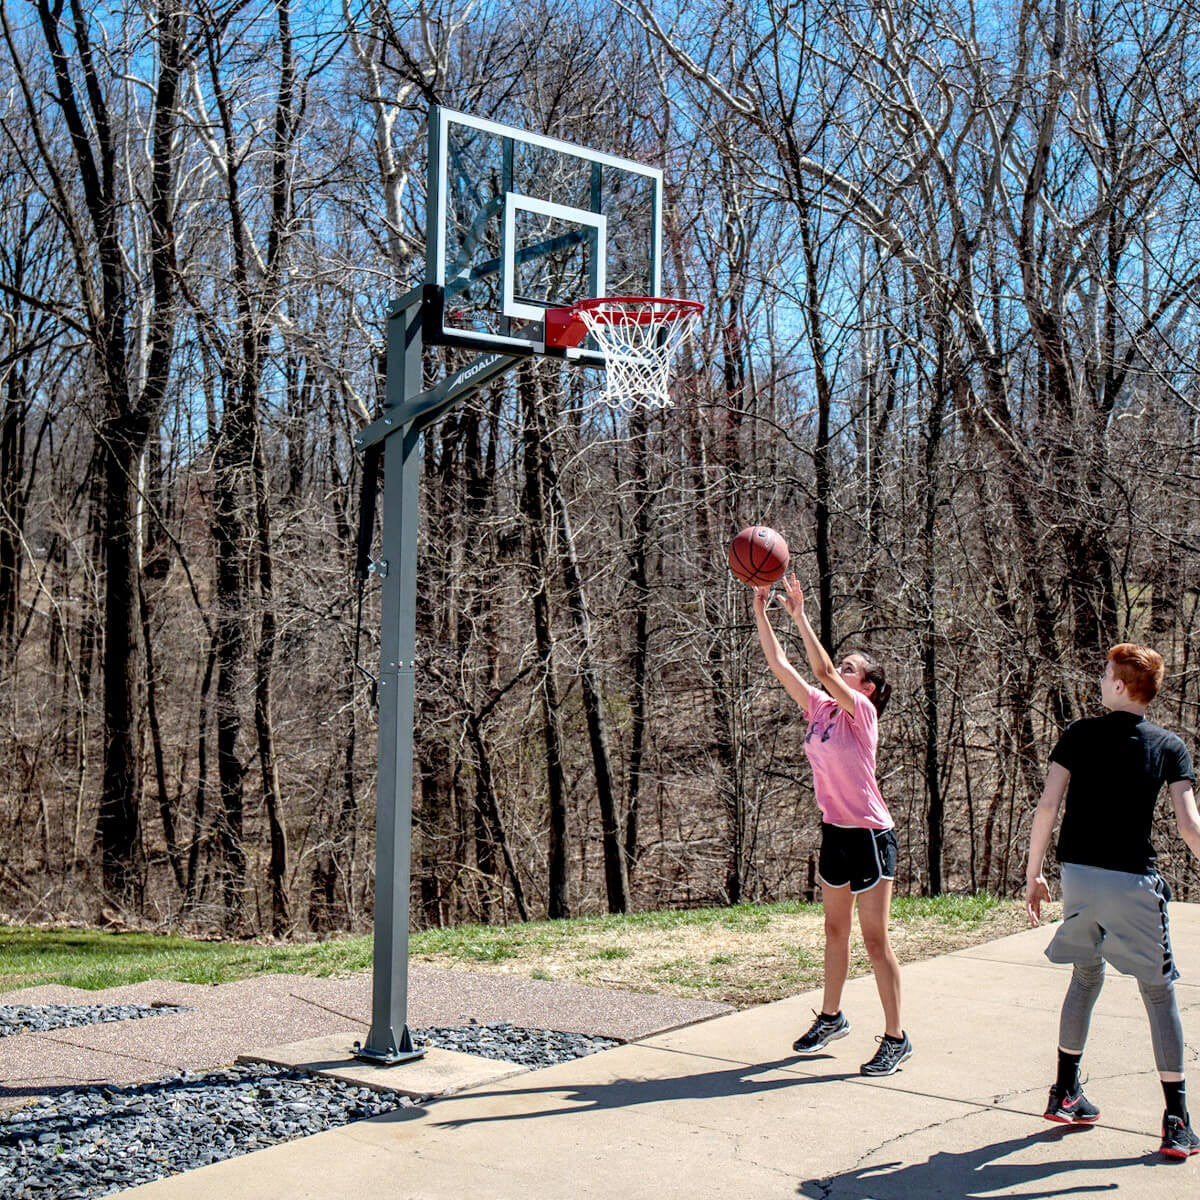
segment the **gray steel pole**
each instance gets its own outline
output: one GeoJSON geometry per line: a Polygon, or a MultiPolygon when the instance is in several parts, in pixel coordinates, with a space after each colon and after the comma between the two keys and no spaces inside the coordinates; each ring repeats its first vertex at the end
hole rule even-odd
{"type": "Polygon", "coordinates": [[[429,392],[423,392],[421,289],[416,289],[394,305],[388,320],[386,356],[387,390],[384,415],[355,438],[359,450],[385,438],[381,561],[374,566],[381,579],[381,664],[379,680],[379,706],[372,1021],[365,1046],[355,1042],[355,1057],[389,1065],[421,1057],[425,1051],[414,1047],[407,1025],[408,960],[415,699],[415,620],[421,431],[445,412],[517,363],[517,357],[485,353],[429,392]]]}
{"type": "MultiPolygon", "coordinates": [[[[425,1050],[414,1048],[407,1024],[408,950],[410,911],[411,829],[413,781],[415,674],[415,624],[419,484],[419,431],[412,422],[397,429],[385,445],[381,575],[381,657],[379,705],[372,1022],[366,1044],[354,1046],[358,1058],[389,1064],[421,1057],[425,1050]]],[[[421,306],[402,302],[390,313],[387,332],[387,409],[396,410],[422,390],[421,306]]]]}

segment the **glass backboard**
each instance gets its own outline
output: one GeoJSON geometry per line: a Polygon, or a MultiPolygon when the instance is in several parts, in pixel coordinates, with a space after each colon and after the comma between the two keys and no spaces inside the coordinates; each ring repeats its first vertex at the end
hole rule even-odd
{"type": "MultiPolygon", "coordinates": [[[[590,297],[619,295],[658,296],[661,291],[662,171],[622,158],[435,106],[430,110],[427,221],[426,341],[510,353],[545,353],[544,311],[590,297]]],[[[548,351],[585,361],[603,362],[593,346],[548,351]]]]}

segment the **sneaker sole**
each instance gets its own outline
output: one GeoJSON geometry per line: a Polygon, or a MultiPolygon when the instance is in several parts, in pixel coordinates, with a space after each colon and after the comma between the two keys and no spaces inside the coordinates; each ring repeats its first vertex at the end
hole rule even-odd
{"type": "Polygon", "coordinates": [[[1084,1118],[1080,1118],[1057,1114],[1052,1114],[1047,1112],[1043,1114],[1044,1118],[1050,1122],[1071,1125],[1089,1125],[1096,1124],[1099,1120],[1101,1114],[1098,1113],[1095,1117],[1084,1118]]]}
{"type": "Polygon", "coordinates": [[[1162,1147],[1159,1152],[1165,1157],[1178,1160],[1183,1160],[1200,1152],[1200,1147],[1184,1150],[1162,1147]]]}
{"type": "Polygon", "coordinates": [[[886,1077],[895,1073],[899,1068],[901,1064],[911,1057],[912,1051],[911,1046],[896,1062],[889,1070],[868,1070],[865,1064],[860,1068],[860,1074],[869,1077],[886,1077]]]}
{"type": "Polygon", "coordinates": [[[818,1053],[832,1042],[840,1039],[848,1035],[851,1030],[849,1025],[832,1034],[818,1045],[807,1049],[800,1049],[793,1043],[793,1053],[798,1055],[805,1056],[818,1053]]]}

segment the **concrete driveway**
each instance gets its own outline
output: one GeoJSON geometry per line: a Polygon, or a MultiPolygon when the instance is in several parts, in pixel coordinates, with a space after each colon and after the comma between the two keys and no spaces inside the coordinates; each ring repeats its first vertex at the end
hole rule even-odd
{"type": "MultiPolygon", "coordinates": [[[[1076,1130],[1048,1124],[1040,1117],[1054,1070],[1058,1009],[1070,973],[1042,957],[1051,931],[1043,928],[904,968],[904,1006],[916,1053],[893,1078],[863,1079],[857,1067],[871,1055],[882,1018],[871,978],[851,982],[844,1003],[854,1031],[821,1056],[800,1061],[789,1050],[821,999],[817,992],[712,1019],[570,1063],[493,1082],[409,1110],[244,1156],[123,1193],[130,1200],[306,1200],[455,1200],[476,1195],[501,1200],[629,1197],[649,1200],[802,1197],[825,1200],[1089,1196],[1110,1193],[1133,1199],[1195,1193],[1200,1184],[1200,1155],[1180,1164],[1161,1160],[1157,1152],[1162,1104],[1144,1011],[1134,982],[1112,971],[1095,1013],[1084,1069],[1087,1095],[1103,1110],[1098,1126],[1076,1130]]],[[[1177,984],[1191,1063],[1200,1039],[1200,906],[1171,905],[1173,937],[1184,978],[1177,984]]]]}

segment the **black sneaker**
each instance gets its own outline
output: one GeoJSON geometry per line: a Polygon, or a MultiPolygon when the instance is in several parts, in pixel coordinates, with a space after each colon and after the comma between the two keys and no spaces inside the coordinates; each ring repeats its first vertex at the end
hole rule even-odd
{"type": "Polygon", "coordinates": [[[850,1031],[851,1025],[840,1010],[833,1019],[816,1013],[816,1019],[806,1034],[793,1043],[793,1050],[799,1054],[812,1054],[818,1052],[831,1042],[846,1036],[850,1031]]]}
{"type": "Polygon", "coordinates": [[[1051,1086],[1047,1105],[1044,1115],[1045,1119],[1055,1122],[1069,1124],[1092,1124],[1099,1120],[1100,1110],[1085,1097],[1080,1086],[1068,1094],[1056,1084],[1051,1086]]]}
{"type": "Polygon", "coordinates": [[[1184,1159],[1200,1152],[1200,1139],[1191,1128],[1190,1121],[1164,1113],[1161,1149],[1163,1156],[1175,1159],[1184,1159]]]}
{"type": "Polygon", "coordinates": [[[902,1033],[900,1040],[884,1035],[878,1038],[879,1047],[872,1059],[860,1067],[860,1074],[867,1076],[886,1076],[895,1073],[901,1063],[912,1055],[913,1047],[906,1033],[902,1033]]]}

